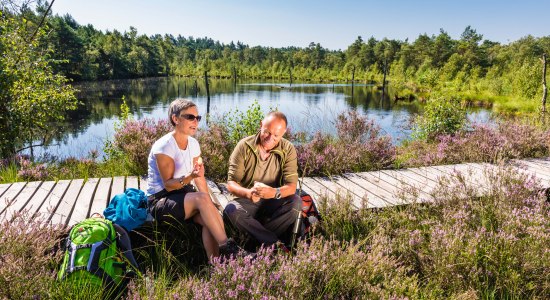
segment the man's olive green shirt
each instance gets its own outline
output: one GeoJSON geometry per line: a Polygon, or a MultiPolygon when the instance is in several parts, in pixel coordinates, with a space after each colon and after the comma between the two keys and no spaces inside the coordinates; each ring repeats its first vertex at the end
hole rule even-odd
{"type": "Polygon", "coordinates": [[[240,140],[232,153],[229,161],[228,180],[233,181],[246,188],[251,188],[256,180],[261,177],[266,178],[277,178],[271,182],[262,182],[273,187],[279,187],[289,183],[298,183],[297,160],[297,156],[295,148],[292,143],[283,138],[270,152],[273,157],[270,161],[271,163],[264,170],[267,174],[258,174],[260,157],[258,146],[260,139],[259,133],[253,136],[250,136],[240,140]]]}

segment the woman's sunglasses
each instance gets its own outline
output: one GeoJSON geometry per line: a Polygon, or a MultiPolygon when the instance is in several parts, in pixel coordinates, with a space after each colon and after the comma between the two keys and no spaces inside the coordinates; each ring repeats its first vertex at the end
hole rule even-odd
{"type": "Polygon", "coordinates": [[[199,121],[200,121],[202,117],[203,116],[197,115],[199,116],[196,116],[192,114],[183,114],[178,117],[180,117],[190,121],[194,121],[196,118],[198,122],[199,121]]]}

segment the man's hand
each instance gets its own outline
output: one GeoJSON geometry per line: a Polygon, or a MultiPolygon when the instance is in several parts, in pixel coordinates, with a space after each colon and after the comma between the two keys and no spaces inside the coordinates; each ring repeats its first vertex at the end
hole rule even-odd
{"type": "Polygon", "coordinates": [[[251,188],[253,189],[250,189],[250,195],[251,196],[247,197],[255,203],[261,200],[262,197],[258,194],[256,189],[255,188],[251,188]]]}
{"type": "Polygon", "coordinates": [[[253,186],[252,190],[254,190],[257,195],[261,198],[268,199],[274,198],[276,193],[276,189],[265,184],[260,182],[255,182],[254,186],[253,186]]]}

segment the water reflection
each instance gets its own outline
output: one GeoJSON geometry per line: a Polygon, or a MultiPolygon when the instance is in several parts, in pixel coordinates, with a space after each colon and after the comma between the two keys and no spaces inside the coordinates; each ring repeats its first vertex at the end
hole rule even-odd
{"type": "MultiPolygon", "coordinates": [[[[218,116],[235,109],[244,110],[257,99],[264,111],[275,107],[287,114],[291,126],[294,130],[311,132],[320,131],[335,133],[333,121],[339,113],[349,109],[353,109],[374,119],[382,128],[384,132],[391,135],[396,142],[408,136],[407,123],[411,114],[418,112],[418,106],[414,104],[393,102],[391,89],[382,100],[382,93],[373,86],[365,84],[356,84],[353,88],[348,84],[322,84],[275,82],[241,81],[210,79],[211,114],[218,116]]],[[[35,150],[35,154],[41,155],[46,151],[59,157],[75,156],[79,157],[86,156],[90,150],[102,148],[106,140],[112,137],[114,124],[120,114],[120,106],[124,97],[134,118],[165,118],[169,103],[177,97],[186,97],[198,104],[200,114],[205,114],[207,105],[205,84],[203,79],[169,77],[95,82],[89,82],[76,85],[79,90],[77,97],[82,103],[76,111],[71,112],[67,121],[54,127],[56,134],[51,146],[35,150]]],[[[204,121],[200,126],[206,126],[204,121]]]]}

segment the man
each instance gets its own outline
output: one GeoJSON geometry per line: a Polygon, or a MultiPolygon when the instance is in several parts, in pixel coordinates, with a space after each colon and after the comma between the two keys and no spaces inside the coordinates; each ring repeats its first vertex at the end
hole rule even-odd
{"type": "Polygon", "coordinates": [[[290,242],[292,227],[301,209],[301,198],[295,194],[298,180],[297,165],[297,157],[295,147],[287,140],[282,138],[287,128],[287,118],[283,113],[275,111],[269,113],[260,123],[260,130],[258,134],[244,138],[236,146],[230,158],[228,176],[228,190],[236,197],[228,203],[224,212],[234,226],[242,232],[249,234],[261,244],[268,247],[274,245],[283,251],[288,252],[284,244],[290,242]]]}

